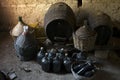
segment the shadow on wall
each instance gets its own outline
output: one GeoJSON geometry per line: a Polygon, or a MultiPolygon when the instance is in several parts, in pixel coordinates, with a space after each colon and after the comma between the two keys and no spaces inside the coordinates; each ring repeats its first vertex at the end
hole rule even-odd
{"type": "Polygon", "coordinates": [[[12,16],[15,14],[12,13],[13,11],[11,7],[9,7],[9,6],[5,0],[4,0],[3,4],[1,0],[0,5],[1,3],[0,8],[0,32],[9,31],[10,29],[10,27],[14,17],[12,16]]]}
{"type": "Polygon", "coordinates": [[[84,22],[84,20],[86,20],[89,14],[89,11],[87,9],[77,8],[79,9],[75,12],[76,20],[76,25],[79,27],[83,26],[84,22]]]}

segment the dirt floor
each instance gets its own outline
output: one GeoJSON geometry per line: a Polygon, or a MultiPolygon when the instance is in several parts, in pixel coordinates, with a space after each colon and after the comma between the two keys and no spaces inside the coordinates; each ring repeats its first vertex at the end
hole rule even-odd
{"type": "MultiPolygon", "coordinates": [[[[40,65],[36,62],[34,61],[24,62],[20,61],[16,55],[13,44],[13,41],[10,35],[6,33],[0,33],[0,70],[4,71],[6,73],[15,73],[17,76],[17,78],[13,80],[75,80],[72,74],[71,73],[67,74],[61,74],[47,73],[42,70],[40,65]],[[27,68],[28,70],[28,71],[23,69],[27,68]]],[[[103,66],[100,71],[98,71],[93,79],[94,80],[120,80],[120,59],[113,53],[111,53],[112,59],[110,56],[109,60],[101,60],[103,65],[103,66]]]]}

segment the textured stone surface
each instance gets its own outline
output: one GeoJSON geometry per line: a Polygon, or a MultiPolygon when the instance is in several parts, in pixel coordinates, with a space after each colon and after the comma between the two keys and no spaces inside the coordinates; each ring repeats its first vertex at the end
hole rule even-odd
{"type": "Polygon", "coordinates": [[[41,26],[43,26],[43,22],[44,16],[46,12],[50,6],[51,5],[57,2],[61,2],[61,1],[66,3],[70,5],[71,7],[75,7],[77,2],[76,0],[75,1],[71,0],[6,0],[2,1],[2,0],[0,2],[0,11],[1,9],[0,17],[1,21],[0,19],[0,26],[1,24],[3,28],[4,27],[8,28],[8,25],[11,24],[10,28],[14,27],[14,26],[17,22],[17,20],[18,16],[22,16],[24,21],[29,24],[34,24],[32,23],[40,22],[41,24],[41,26]]]}
{"type": "MultiPolygon", "coordinates": [[[[43,26],[43,22],[45,14],[49,7],[53,4],[57,2],[64,2],[68,4],[73,10],[75,12],[76,12],[80,9],[78,8],[77,7],[77,0],[0,0],[0,25],[4,28],[10,28],[14,27],[14,26],[17,22],[17,18],[18,16],[22,16],[24,21],[29,24],[39,22],[41,23],[41,26],[43,26]]],[[[83,2],[82,7],[79,7],[88,11],[94,11],[92,12],[98,11],[102,11],[106,13],[112,17],[113,18],[118,19],[116,20],[120,21],[120,0],[83,0],[83,2]]]]}
{"type": "Polygon", "coordinates": [[[83,3],[82,8],[85,8],[87,10],[88,9],[90,11],[94,11],[92,12],[98,11],[102,11],[106,13],[112,17],[113,18],[118,19],[116,20],[120,21],[120,15],[119,17],[120,13],[120,7],[119,3],[120,5],[120,0],[88,0],[89,2],[88,4],[87,0],[83,0],[83,3]],[[86,4],[86,2],[87,2],[87,3],[86,4]]]}

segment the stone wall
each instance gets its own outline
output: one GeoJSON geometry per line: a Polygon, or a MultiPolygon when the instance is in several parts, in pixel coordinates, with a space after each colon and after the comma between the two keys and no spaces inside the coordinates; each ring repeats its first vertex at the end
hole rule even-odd
{"type": "Polygon", "coordinates": [[[93,12],[96,11],[102,11],[106,13],[113,18],[119,21],[120,21],[120,0],[83,0],[83,3],[82,8],[84,8],[93,12]]]}
{"type": "Polygon", "coordinates": [[[14,27],[15,23],[16,25],[17,23],[18,16],[22,16],[24,21],[29,24],[33,24],[37,22],[40,22],[40,25],[43,26],[43,24],[44,16],[49,7],[53,4],[57,2],[61,2],[61,1],[66,3],[72,7],[73,8],[75,8],[77,5],[76,6],[77,2],[76,0],[0,0],[0,27],[5,28],[10,28],[14,27]]]}
{"type": "Polygon", "coordinates": [[[17,25],[17,22],[18,16],[22,16],[24,21],[29,24],[33,24],[37,22],[40,22],[40,25],[43,26],[43,24],[44,16],[49,7],[53,4],[57,2],[64,2],[68,4],[73,10],[75,12],[80,11],[81,9],[81,8],[86,10],[87,11],[94,11],[92,12],[99,10],[104,12],[111,16],[111,17],[116,19],[120,21],[120,0],[83,0],[83,2],[82,7],[78,8],[77,7],[77,0],[0,0],[0,30],[1,28],[4,29],[9,29],[15,26],[16,23],[17,25]]]}

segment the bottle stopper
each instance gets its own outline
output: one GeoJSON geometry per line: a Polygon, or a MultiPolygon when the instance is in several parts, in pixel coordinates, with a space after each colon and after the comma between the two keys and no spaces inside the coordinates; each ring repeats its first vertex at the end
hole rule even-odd
{"type": "Polygon", "coordinates": [[[68,56],[68,53],[65,53],[65,56],[68,56]]]}
{"type": "Polygon", "coordinates": [[[39,48],[42,50],[43,50],[43,47],[39,48]]]}

